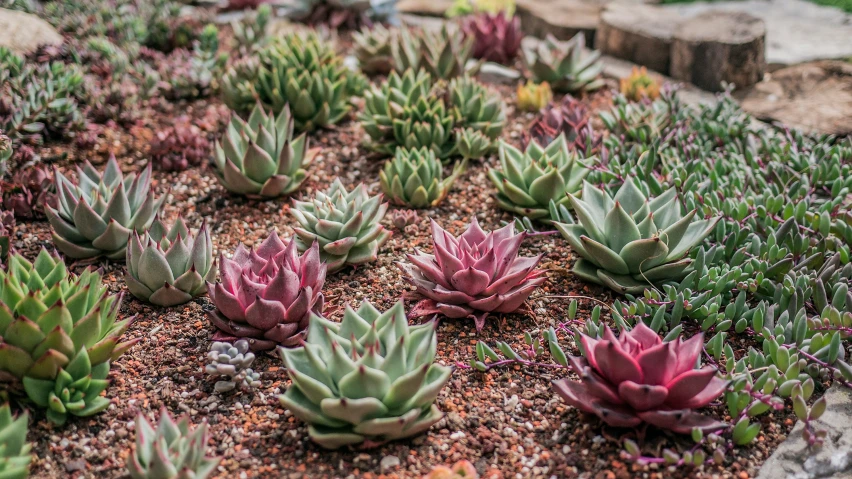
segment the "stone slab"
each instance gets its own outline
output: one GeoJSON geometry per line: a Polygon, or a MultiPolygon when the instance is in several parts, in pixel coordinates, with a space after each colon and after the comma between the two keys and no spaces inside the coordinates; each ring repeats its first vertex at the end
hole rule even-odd
{"type": "Polygon", "coordinates": [[[34,51],[39,45],[58,45],[62,43],[63,39],[53,26],[36,16],[28,13],[0,8],[0,46],[4,46],[19,54],[27,54],[34,51]]]}

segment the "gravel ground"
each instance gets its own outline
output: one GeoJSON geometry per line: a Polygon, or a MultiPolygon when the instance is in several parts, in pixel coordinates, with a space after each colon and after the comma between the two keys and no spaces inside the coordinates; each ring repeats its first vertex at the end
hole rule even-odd
{"type": "MultiPolygon", "coordinates": [[[[216,478],[419,477],[435,465],[469,459],[481,473],[503,478],[577,477],[610,478],[643,477],[751,477],[793,425],[787,416],[765,415],[763,431],[754,446],[729,452],[725,465],[704,469],[682,468],[675,472],[623,462],[619,438],[637,433],[603,428],[598,420],[581,416],[551,391],[550,381],[567,373],[561,370],[512,367],[484,373],[458,367],[436,402],[447,415],[426,434],[368,451],[326,451],[310,443],[305,426],[280,406],[277,398],[290,384],[278,357],[260,357],[254,368],[262,373],[262,386],[253,393],[217,394],[202,369],[213,331],[204,311],[214,307],[206,297],[175,308],[156,308],[127,296],[121,313],[138,317],[126,336],[143,340],[113,364],[107,393],[112,403],[106,411],[92,418],[73,418],[60,429],[34,411],[28,439],[34,442],[33,478],[121,478],[135,437],[133,420],[140,411],[152,417],[162,405],[175,414],[188,413],[195,424],[207,420],[211,431],[210,451],[223,457],[216,478]]],[[[365,298],[386,309],[409,289],[394,264],[416,248],[432,249],[428,226],[430,216],[457,235],[475,214],[484,227],[493,228],[512,218],[497,208],[486,171],[498,162],[493,157],[470,167],[441,207],[420,212],[418,226],[395,232],[374,264],[330,275],[326,283],[327,304],[355,306],[365,298]]],[[[275,229],[285,237],[293,233],[288,199],[256,203],[228,195],[208,168],[195,168],[179,173],[155,172],[155,190],[169,195],[163,215],[172,221],[181,213],[195,229],[205,220],[211,225],[215,251],[230,254],[239,242],[256,245],[275,229]]],[[[505,341],[521,348],[524,331],[546,328],[561,321],[568,300],[552,296],[583,295],[610,302],[611,292],[577,282],[568,271],[573,260],[569,247],[560,236],[542,236],[526,240],[521,252],[526,255],[545,253],[541,266],[549,270],[549,283],[531,297],[532,314],[491,317],[478,335],[471,320],[444,320],[439,328],[438,360],[444,364],[469,363],[478,340],[505,341]]],[[[312,143],[324,148],[298,197],[307,197],[339,177],[349,187],[362,181],[378,193],[378,171],[382,162],[360,146],[363,133],[353,115],[336,129],[312,134],[312,143]]],[[[133,129],[106,128],[93,152],[79,153],[60,144],[41,151],[46,160],[68,152],[68,156],[55,163],[63,169],[82,157],[103,165],[110,150],[116,154],[125,171],[139,170],[146,164],[149,141],[158,125],[170,122],[177,112],[201,119],[211,106],[200,102],[174,107],[174,111],[157,111],[133,129]]],[[[20,223],[16,247],[32,258],[42,246],[50,246],[50,229],[46,221],[20,223]]],[[[682,451],[691,446],[689,438],[677,438],[648,430],[643,442],[646,454],[659,455],[664,447],[682,451]]],[[[516,114],[509,104],[510,122],[504,137],[515,145],[533,116],[516,114]]],[[[123,265],[99,263],[113,292],[123,291],[123,265]]],[[[581,320],[594,304],[591,300],[581,300],[581,320]]],[[[607,104],[608,94],[600,94],[589,101],[596,105],[607,104]]],[[[499,87],[508,102],[515,97],[511,87],[499,87]]],[[[722,406],[707,411],[725,420],[722,406]]]]}

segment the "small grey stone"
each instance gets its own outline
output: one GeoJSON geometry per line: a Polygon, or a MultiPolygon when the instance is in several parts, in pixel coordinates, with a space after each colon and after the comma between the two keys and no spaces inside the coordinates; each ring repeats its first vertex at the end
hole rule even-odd
{"type": "Polygon", "coordinates": [[[483,82],[503,84],[511,84],[517,82],[521,77],[521,73],[514,69],[490,62],[485,62],[480,68],[479,73],[479,77],[483,82]]]}
{"type": "Polygon", "coordinates": [[[380,468],[383,472],[390,469],[398,467],[400,464],[400,460],[397,456],[393,455],[389,455],[382,458],[380,462],[380,468]]]}

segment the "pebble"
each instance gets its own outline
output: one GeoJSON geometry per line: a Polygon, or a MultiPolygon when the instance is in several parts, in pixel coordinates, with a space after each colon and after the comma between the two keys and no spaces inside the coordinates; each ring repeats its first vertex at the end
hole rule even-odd
{"type": "Polygon", "coordinates": [[[393,455],[389,455],[382,458],[380,462],[380,467],[382,471],[384,471],[400,466],[400,460],[397,456],[393,455]]]}

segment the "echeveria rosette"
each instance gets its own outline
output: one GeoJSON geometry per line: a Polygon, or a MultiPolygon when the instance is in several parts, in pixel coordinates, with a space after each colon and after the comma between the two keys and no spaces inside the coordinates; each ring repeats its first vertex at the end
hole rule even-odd
{"type": "Polygon", "coordinates": [[[469,76],[455,78],[449,84],[449,102],[452,106],[457,117],[457,124],[463,127],[472,129],[480,132],[490,139],[495,140],[501,135],[506,121],[503,101],[499,94],[489,92],[484,86],[469,76]]]}
{"type": "Polygon", "coordinates": [[[583,181],[590,171],[576,152],[569,151],[565,137],[561,135],[543,149],[536,141],[531,141],[524,152],[504,142],[500,142],[499,153],[501,169],[490,169],[488,173],[490,179],[497,189],[497,202],[500,207],[515,214],[533,219],[546,219],[550,217],[549,209],[551,201],[558,205],[570,205],[570,197],[579,193],[583,181]]]}
{"type": "MultiPolygon", "coordinates": [[[[464,34],[458,30],[452,30],[445,24],[440,31],[413,31],[407,27],[400,28],[391,45],[391,49],[395,70],[400,71],[411,69],[415,71],[424,70],[437,79],[449,79],[462,75],[468,70],[467,63],[472,57],[474,38],[464,38],[464,34]]],[[[471,69],[476,70],[478,66],[471,69]]]]}
{"type": "Polygon", "coordinates": [[[415,208],[425,208],[435,206],[444,200],[454,182],[466,167],[466,163],[457,163],[451,175],[444,179],[442,164],[432,151],[425,148],[417,150],[409,150],[402,148],[397,148],[394,158],[388,160],[380,174],[380,184],[383,191],[391,201],[398,205],[406,205],[415,208]]]}
{"type": "Polygon", "coordinates": [[[53,229],[53,242],[60,251],[70,258],[83,259],[105,256],[109,259],[120,260],[125,258],[125,252],[131,232],[148,230],[164,201],[165,195],[156,200],[151,188],[151,164],[140,174],[123,175],[115,158],[111,156],[102,175],[87,161],[83,168],[77,168],[78,183],[73,183],[57,170],[54,175],[58,199],[57,209],[46,205],[46,214],[53,229]]]}
{"type": "Polygon", "coordinates": [[[43,249],[33,263],[18,255],[12,255],[5,271],[0,269],[0,376],[0,389],[8,389],[13,393],[19,393],[20,383],[24,378],[51,380],[56,378],[61,368],[65,368],[82,348],[87,350],[88,360],[95,368],[118,357],[140,340],[119,341],[132,322],[133,318],[117,321],[122,296],[110,295],[99,273],[88,269],[79,275],[69,274],[61,258],[52,256],[43,249]]]}
{"type": "Polygon", "coordinates": [[[348,192],[338,178],[326,192],[318,192],[314,198],[308,201],[294,201],[294,205],[290,210],[300,225],[293,229],[296,235],[294,239],[300,251],[305,251],[318,241],[322,260],[327,264],[329,273],[336,271],[347,265],[356,266],[377,260],[378,250],[392,234],[380,222],[388,210],[388,203],[382,203],[382,195],[370,196],[365,184],[360,184],[348,192]]]}
{"type": "Polygon", "coordinates": [[[635,427],[645,423],[680,433],[690,433],[695,427],[706,432],[724,428],[725,424],[695,412],[720,396],[727,387],[727,381],[717,376],[716,368],[710,366],[694,369],[704,346],[702,333],[684,341],[680,337],[666,343],[651,329],[640,322],[630,331],[617,336],[606,326],[603,335],[599,340],[580,333],[579,338],[585,357],[570,357],[570,362],[580,381],[565,378],[553,382],[554,389],[569,404],[583,411],[594,414],[612,427],[635,427]]]}
{"type": "Polygon", "coordinates": [[[69,363],[58,370],[54,379],[38,379],[30,377],[24,377],[23,382],[24,389],[29,399],[38,406],[45,409],[47,418],[57,425],[62,425],[67,421],[68,415],[83,417],[90,416],[102,411],[108,407],[110,403],[108,399],[100,395],[108,386],[107,376],[110,368],[109,362],[104,362],[93,366],[86,348],[81,348],[69,363]]]}
{"type": "Polygon", "coordinates": [[[295,192],[307,177],[306,167],[311,164],[319,149],[308,149],[308,141],[304,133],[294,139],[293,134],[294,125],[290,112],[289,105],[285,105],[276,116],[266,112],[262,104],[257,104],[246,122],[233,113],[224,137],[215,146],[214,162],[217,176],[225,188],[234,193],[241,194],[251,198],[274,198],[295,192]]]}
{"type": "Polygon", "coordinates": [[[553,223],[581,258],[576,263],[572,271],[584,280],[603,285],[623,294],[639,294],[652,284],[680,280],[689,273],[692,261],[688,256],[690,250],[702,242],[713,229],[720,218],[696,219],[697,210],[682,214],[683,207],[674,188],[667,190],[657,197],[649,200],[629,178],[613,196],[585,181],[582,190],[582,198],[568,197],[579,220],[578,224],[553,223]]]}
{"type": "Polygon", "coordinates": [[[186,415],[176,423],[164,406],[160,412],[160,417],[156,431],[141,413],[136,418],[136,449],[127,461],[127,471],[132,479],[205,479],[213,473],[221,458],[205,456],[209,437],[206,421],[193,430],[186,415]]]}
{"type": "Polygon", "coordinates": [[[473,57],[505,65],[511,65],[519,53],[523,36],[519,16],[508,16],[505,12],[493,13],[482,12],[475,15],[467,16],[462,22],[462,29],[466,37],[473,38],[473,57]]]}
{"type": "Polygon", "coordinates": [[[4,479],[27,479],[29,472],[29,466],[32,461],[31,445],[26,442],[26,438],[28,423],[28,416],[26,412],[16,418],[12,417],[10,406],[7,404],[0,406],[0,476],[4,479]]]}
{"type": "Polygon", "coordinates": [[[292,383],[280,400],[297,418],[309,423],[308,433],[313,441],[326,448],[335,449],[344,446],[367,448],[424,432],[444,416],[433,403],[452,374],[451,368],[434,363],[437,346],[435,321],[409,326],[402,301],[382,313],[365,300],[356,311],[347,306],[341,322],[336,323],[317,316],[312,317],[305,343],[299,349],[279,349],[292,383]]]}
{"type": "Polygon", "coordinates": [[[588,51],[585,42],[585,36],[581,31],[568,41],[560,41],[550,34],[543,40],[533,45],[522,47],[524,61],[534,80],[538,83],[547,82],[555,92],[570,93],[596,90],[605,84],[600,75],[603,68],[600,51],[596,50],[588,51]]]}
{"type": "Polygon", "coordinates": [[[482,231],[475,216],[467,229],[458,237],[454,237],[432,220],[433,254],[427,254],[418,250],[416,254],[407,254],[410,263],[396,263],[406,278],[424,298],[411,313],[412,317],[434,314],[442,314],[450,318],[474,317],[477,331],[481,330],[489,313],[512,313],[521,308],[532,292],[546,281],[545,270],[535,269],[542,256],[519,257],[519,247],[525,237],[525,233],[516,234],[512,223],[498,230],[491,232],[482,231]]]}
{"type": "Polygon", "coordinates": [[[311,313],[321,313],[324,303],[322,291],[326,275],[326,266],[320,259],[319,244],[313,244],[302,256],[298,256],[296,242],[292,240],[284,243],[274,231],[257,249],[247,249],[240,243],[232,259],[220,256],[221,283],[207,283],[208,293],[217,310],[210,312],[211,323],[219,330],[214,336],[213,340],[230,342],[242,338],[248,339],[251,351],[271,350],[277,346],[291,347],[298,344],[304,335],[311,313]]]}
{"type": "Polygon", "coordinates": [[[410,69],[400,75],[394,70],[381,85],[375,85],[364,93],[364,108],[358,117],[362,126],[377,148],[381,145],[394,141],[394,120],[403,116],[406,108],[416,103],[422,98],[428,96],[432,89],[432,80],[428,73],[422,70],[415,71],[410,69]]]}
{"type": "Polygon", "coordinates": [[[206,282],[213,281],[217,272],[212,255],[212,243],[207,226],[203,224],[197,234],[193,235],[180,217],[170,229],[157,218],[147,233],[140,235],[134,232],[127,250],[127,272],[125,279],[129,291],[136,297],[156,305],[168,307],[185,303],[207,291],[206,282]]]}

